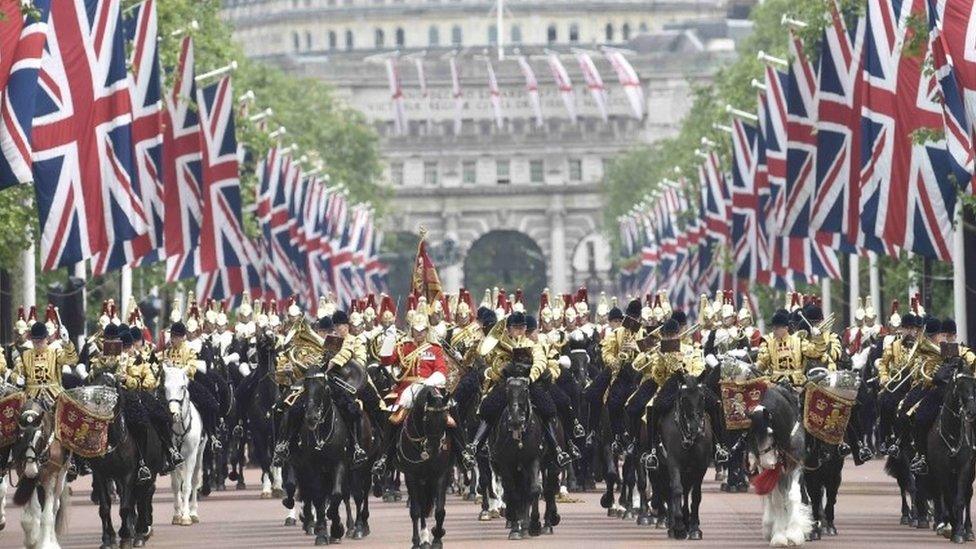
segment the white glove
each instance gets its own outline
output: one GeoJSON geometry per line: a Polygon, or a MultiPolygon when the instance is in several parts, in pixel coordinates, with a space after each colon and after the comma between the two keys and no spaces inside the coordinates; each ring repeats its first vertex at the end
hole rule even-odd
{"type": "Polygon", "coordinates": [[[742,360],[746,357],[747,351],[743,349],[736,349],[728,352],[729,355],[735,358],[742,360]]]}
{"type": "Polygon", "coordinates": [[[76,366],[76,373],[83,379],[87,378],[88,372],[86,364],[81,363],[76,366]]]}
{"type": "Polygon", "coordinates": [[[69,341],[70,337],[68,331],[65,326],[61,325],[59,329],[59,335],[61,340],[64,341],[69,341]]]}
{"type": "Polygon", "coordinates": [[[391,326],[392,332],[389,329],[385,332],[383,341],[379,353],[380,357],[387,357],[392,356],[395,348],[397,335],[394,327],[391,326]]]}
{"type": "Polygon", "coordinates": [[[438,387],[440,388],[446,386],[446,377],[440,372],[435,372],[423,381],[424,385],[432,387],[438,387]]]}
{"type": "Polygon", "coordinates": [[[815,326],[811,328],[811,336],[816,337],[820,335],[822,331],[817,327],[815,326]]]}
{"type": "Polygon", "coordinates": [[[571,366],[571,362],[568,356],[564,355],[563,355],[559,357],[558,362],[559,366],[564,369],[568,368],[571,366]]]}
{"type": "Polygon", "coordinates": [[[228,364],[237,362],[241,359],[239,353],[232,353],[225,356],[224,361],[228,364]]]}
{"type": "Polygon", "coordinates": [[[711,367],[715,367],[719,365],[720,363],[717,357],[713,354],[710,354],[705,357],[705,362],[711,367]]]}
{"type": "Polygon", "coordinates": [[[239,372],[241,376],[246,377],[251,373],[251,369],[249,364],[245,362],[246,363],[241,363],[238,367],[239,372]]]}

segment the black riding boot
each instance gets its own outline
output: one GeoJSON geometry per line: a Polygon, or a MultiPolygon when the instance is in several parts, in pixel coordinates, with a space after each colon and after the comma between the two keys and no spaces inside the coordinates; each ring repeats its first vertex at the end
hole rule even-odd
{"type": "Polygon", "coordinates": [[[474,457],[467,452],[460,427],[456,427],[448,430],[452,443],[452,451],[457,461],[464,469],[469,470],[474,468],[476,463],[474,457]]]}
{"type": "Polygon", "coordinates": [[[473,460],[478,451],[478,450],[488,433],[490,426],[486,421],[482,419],[479,424],[478,428],[471,442],[466,446],[465,453],[468,454],[469,458],[473,460]]]}
{"type": "Polygon", "coordinates": [[[714,444],[715,442],[715,454],[714,458],[716,464],[721,464],[726,463],[729,459],[729,452],[723,440],[725,433],[722,423],[721,418],[717,417],[715,413],[708,413],[712,425],[714,444]]]}
{"type": "Polygon", "coordinates": [[[647,414],[647,419],[646,430],[649,450],[642,455],[640,460],[645,469],[649,471],[656,471],[659,467],[659,460],[657,455],[657,451],[659,444],[656,431],[656,418],[652,408],[647,414]]]}
{"type": "Polygon", "coordinates": [[[368,458],[367,454],[360,444],[361,434],[361,421],[353,419],[349,426],[353,445],[352,454],[353,465],[356,466],[360,465],[366,462],[368,458]]]}
{"type": "MultiPolygon", "coordinates": [[[[392,464],[395,458],[396,440],[396,436],[397,431],[396,427],[387,421],[383,425],[383,438],[381,451],[378,458],[374,463],[372,467],[372,474],[380,478],[386,471],[388,463],[392,464]]],[[[379,480],[374,480],[374,482],[379,482],[379,480]]]]}
{"type": "Polygon", "coordinates": [[[280,436],[275,446],[272,462],[273,465],[279,467],[285,464],[290,455],[290,444],[292,436],[290,421],[290,409],[285,409],[282,415],[280,430],[280,436]]]}
{"type": "Polygon", "coordinates": [[[572,462],[572,457],[560,447],[556,432],[556,419],[554,418],[545,425],[545,436],[548,443],[555,456],[557,462],[560,467],[564,467],[572,462]]]}

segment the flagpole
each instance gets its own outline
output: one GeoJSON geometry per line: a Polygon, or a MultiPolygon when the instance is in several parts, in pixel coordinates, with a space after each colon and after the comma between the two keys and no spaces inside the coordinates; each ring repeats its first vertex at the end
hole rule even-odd
{"type": "MultiPolygon", "coordinates": [[[[87,282],[86,260],[83,260],[76,263],[73,268],[73,276],[87,282]]],[[[82,319],[87,318],[87,288],[83,285],[80,290],[81,294],[80,298],[81,302],[81,313],[82,319]]],[[[75,343],[78,347],[80,349],[87,335],[87,322],[82,322],[82,332],[78,335],[78,339],[75,343]]]]}
{"type": "Polygon", "coordinates": [[[504,0],[497,0],[496,19],[496,26],[497,30],[496,35],[498,47],[498,57],[499,61],[504,60],[504,35],[503,22],[504,0]]]}
{"type": "Polygon", "coordinates": [[[22,254],[22,282],[23,304],[26,310],[36,305],[36,276],[35,247],[32,243],[22,254]]]}
{"type": "Polygon", "coordinates": [[[965,245],[965,227],[962,213],[963,207],[960,203],[957,207],[956,216],[956,227],[954,233],[953,244],[954,250],[953,275],[954,316],[957,326],[957,333],[964,339],[968,333],[968,327],[966,289],[966,263],[967,257],[965,245]]]}
{"type": "MultiPolygon", "coordinates": [[[[122,267],[120,275],[120,285],[121,309],[124,313],[132,295],[133,275],[131,267],[127,265],[122,267]]],[[[121,320],[127,321],[126,317],[121,320]]]]}
{"type": "Polygon", "coordinates": [[[872,303],[880,319],[883,311],[882,307],[880,273],[878,263],[878,258],[876,252],[868,252],[869,263],[870,297],[872,303]]]}
{"type": "Polygon", "coordinates": [[[859,256],[855,254],[848,255],[849,273],[848,277],[849,285],[848,305],[849,313],[849,319],[852,320],[856,318],[857,303],[861,293],[859,271],[860,273],[860,265],[859,256]]]}
{"type": "Polygon", "coordinates": [[[831,280],[827,277],[823,277],[821,281],[822,305],[822,311],[825,318],[829,317],[832,311],[832,293],[831,280]]]}

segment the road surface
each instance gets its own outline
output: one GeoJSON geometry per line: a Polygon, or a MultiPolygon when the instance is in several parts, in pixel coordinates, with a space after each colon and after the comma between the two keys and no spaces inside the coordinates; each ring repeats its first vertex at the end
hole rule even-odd
{"type": "MultiPolygon", "coordinates": [[[[477,522],[480,507],[450,495],[447,512],[445,546],[452,548],[476,548],[514,544],[523,549],[538,547],[580,548],[598,546],[602,548],[692,545],[704,547],[763,547],[759,498],[753,494],[728,494],[720,492],[717,483],[709,480],[705,486],[701,511],[704,540],[699,542],[678,542],[667,540],[666,531],[606,517],[606,511],[599,507],[599,493],[576,494],[582,502],[560,505],[561,522],[554,535],[509,543],[503,521],[477,522]]],[[[172,500],[168,478],[161,479],[155,501],[156,533],[147,546],[154,548],[188,547],[212,549],[223,547],[311,547],[314,538],[304,536],[298,527],[283,527],[285,512],[278,500],[260,500],[256,471],[248,470],[248,490],[215,493],[201,502],[201,523],[190,527],[171,526],[172,500]]],[[[811,543],[814,548],[853,547],[916,548],[935,543],[949,543],[930,532],[899,526],[899,497],[894,481],[885,475],[880,460],[856,468],[848,461],[838,504],[836,524],[840,536],[811,543]]],[[[408,513],[404,503],[386,503],[374,498],[371,502],[371,535],[363,541],[342,540],[342,545],[374,548],[409,547],[411,533],[408,513]]],[[[61,543],[67,548],[98,547],[100,543],[100,524],[96,507],[89,502],[90,478],[84,478],[74,482],[71,515],[71,529],[61,543]]],[[[0,548],[22,547],[19,509],[7,506],[7,528],[0,535],[0,548]]]]}

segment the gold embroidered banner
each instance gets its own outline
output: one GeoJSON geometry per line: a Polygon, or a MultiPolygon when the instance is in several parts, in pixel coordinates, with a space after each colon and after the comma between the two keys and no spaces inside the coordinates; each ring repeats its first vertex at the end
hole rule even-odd
{"type": "Polygon", "coordinates": [[[108,449],[108,432],[113,419],[113,414],[99,414],[88,409],[80,402],[74,399],[68,393],[62,393],[57,399],[55,411],[55,432],[57,440],[71,451],[85,458],[99,457],[105,455],[108,449]]]}
{"type": "Polygon", "coordinates": [[[834,445],[839,444],[843,441],[847,426],[850,420],[855,401],[841,396],[827,388],[811,383],[807,383],[805,392],[804,407],[804,427],[808,433],[828,444],[834,445]]]}
{"type": "Polygon", "coordinates": [[[746,429],[752,425],[748,415],[755,407],[761,404],[768,386],[768,377],[761,377],[742,382],[724,381],[720,382],[722,404],[725,418],[726,428],[730,430],[746,429]]]}
{"type": "Polygon", "coordinates": [[[10,394],[0,399],[0,448],[4,448],[12,444],[16,441],[19,430],[19,420],[22,408],[26,400],[26,394],[21,391],[10,394]]]}

